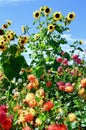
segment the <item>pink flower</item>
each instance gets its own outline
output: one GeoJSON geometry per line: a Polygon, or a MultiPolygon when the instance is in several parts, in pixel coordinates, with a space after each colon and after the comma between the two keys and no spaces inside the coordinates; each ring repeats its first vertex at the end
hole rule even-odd
{"type": "Polygon", "coordinates": [[[59,63],[60,63],[64,60],[62,59],[64,58],[60,57],[55,60],[59,63]]]}
{"type": "Polygon", "coordinates": [[[82,62],[80,58],[79,57],[76,61],[77,64],[81,64],[82,62]]]}
{"type": "Polygon", "coordinates": [[[62,62],[63,65],[66,66],[68,65],[68,59],[64,58],[64,60],[62,62]]]}
{"type": "Polygon", "coordinates": [[[73,61],[74,60],[77,60],[79,56],[79,55],[76,54],[72,56],[73,61]]]}
{"type": "Polygon", "coordinates": [[[31,130],[31,128],[27,126],[22,129],[23,130],[31,130]]]}

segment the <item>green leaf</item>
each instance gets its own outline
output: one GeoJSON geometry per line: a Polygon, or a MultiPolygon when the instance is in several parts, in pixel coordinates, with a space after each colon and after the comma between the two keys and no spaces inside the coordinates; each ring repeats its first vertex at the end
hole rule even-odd
{"type": "Polygon", "coordinates": [[[44,73],[45,75],[45,67],[43,66],[38,66],[35,70],[36,75],[39,79],[44,73]]]}
{"type": "Polygon", "coordinates": [[[83,49],[79,47],[77,49],[81,51],[82,53],[83,51],[83,49]]]}
{"type": "Polygon", "coordinates": [[[72,130],[73,129],[78,128],[79,124],[78,121],[75,121],[71,123],[72,130]]]}

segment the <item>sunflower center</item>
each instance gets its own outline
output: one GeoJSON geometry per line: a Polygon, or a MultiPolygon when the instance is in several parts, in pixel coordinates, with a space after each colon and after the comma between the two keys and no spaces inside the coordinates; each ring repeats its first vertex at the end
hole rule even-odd
{"type": "Polygon", "coordinates": [[[61,15],[57,13],[55,16],[57,18],[61,17],[59,16],[61,15]]]}
{"type": "Polygon", "coordinates": [[[0,46],[0,49],[4,49],[4,46],[0,46]]]}
{"type": "Polygon", "coordinates": [[[0,35],[3,35],[4,34],[4,30],[2,29],[0,29],[0,35]]]}
{"type": "Polygon", "coordinates": [[[39,15],[39,13],[36,13],[36,17],[40,16],[39,15]]]}
{"type": "Polygon", "coordinates": [[[48,13],[50,12],[50,9],[48,8],[46,8],[45,12],[48,13]]]}
{"type": "Polygon", "coordinates": [[[50,29],[53,29],[53,26],[50,26],[50,29]]]}
{"type": "Polygon", "coordinates": [[[71,15],[68,17],[73,18],[73,14],[69,14],[71,15]]]}

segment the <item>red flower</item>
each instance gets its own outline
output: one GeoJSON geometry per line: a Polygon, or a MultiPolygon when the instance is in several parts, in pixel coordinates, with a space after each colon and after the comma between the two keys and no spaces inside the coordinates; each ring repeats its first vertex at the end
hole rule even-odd
{"type": "Polygon", "coordinates": [[[27,126],[22,129],[23,130],[31,130],[31,128],[27,126]]]}
{"type": "Polygon", "coordinates": [[[2,124],[6,119],[6,113],[2,110],[0,110],[0,124],[2,124]]]}
{"type": "Polygon", "coordinates": [[[24,117],[24,121],[26,122],[30,122],[34,120],[34,116],[33,115],[29,113],[30,114],[26,114],[24,117]]]}
{"type": "Polygon", "coordinates": [[[43,109],[46,111],[50,111],[54,106],[53,102],[52,101],[48,101],[43,105],[43,109]]]}
{"type": "Polygon", "coordinates": [[[10,129],[12,126],[12,120],[10,118],[6,118],[2,125],[4,129],[5,130],[10,130],[10,129]]]}
{"type": "Polygon", "coordinates": [[[1,105],[0,108],[0,110],[2,110],[6,113],[7,113],[7,109],[8,110],[6,106],[5,105],[1,105]]]}
{"type": "Polygon", "coordinates": [[[47,87],[51,87],[52,83],[51,81],[48,81],[46,84],[47,87]]]}

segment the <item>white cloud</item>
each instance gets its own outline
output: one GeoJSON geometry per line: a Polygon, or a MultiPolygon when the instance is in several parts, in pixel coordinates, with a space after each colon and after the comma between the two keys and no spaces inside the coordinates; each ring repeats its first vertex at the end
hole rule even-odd
{"type": "Polygon", "coordinates": [[[86,39],[80,38],[74,38],[73,39],[72,34],[63,34],[62,37],[65,38],[66,38],[66,40],[71,42],[83,40],[83,43],[86,44],[86,39]]]}

